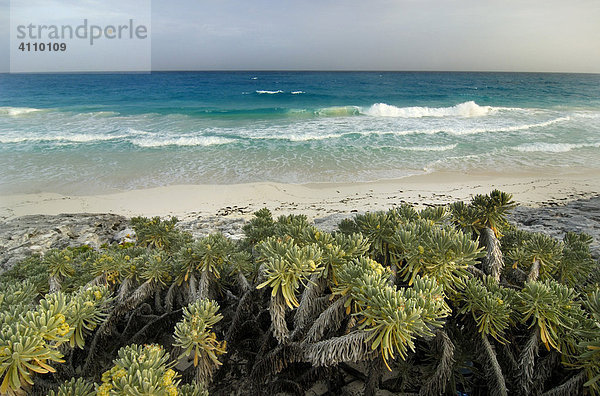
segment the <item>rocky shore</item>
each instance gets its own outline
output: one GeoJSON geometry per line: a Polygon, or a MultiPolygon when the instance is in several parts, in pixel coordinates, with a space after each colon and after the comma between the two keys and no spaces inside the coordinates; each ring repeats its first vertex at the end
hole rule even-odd
{"type": "MultiPolygon", "coordinates": [[[[41,254],[52,248],[61,248],[86,244],[96,248],[104,244],[126,240],[134,233],[126,217],[112,214],[84,214],[43,215],[30,215],[0,221],[0,272],[9,268],[19,261],[33,254],[41,254]]],[[[540,207],[519,206],[509,215],[509,220],[525,230],[545,233],[561,240],[566,232],[585,232],[593,237],[592,254],[596,260],[600,259],[600,195],[591,198],[562,203],[558,201],[543,202],[540,207]]],[[[203,216],[191,214],[180,219],[178,227],[192,233],[196,239],[218,231],[233,239],[243,238],[242,228],[249,216],[245,213],[224,208],[212,216],[203,216]]],[[[328,231],[333,230],[342,219],[354,216],[356,211],[332,213],[324,217],[317,217],[313,219],[315,226],[328,231]]]]}

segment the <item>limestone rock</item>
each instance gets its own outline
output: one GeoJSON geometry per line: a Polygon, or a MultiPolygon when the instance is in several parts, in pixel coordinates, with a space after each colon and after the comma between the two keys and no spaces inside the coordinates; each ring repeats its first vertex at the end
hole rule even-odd
{"type": "Polygon", "coordinates": [[[4,271],[23,259],[33,254],[42,254],[53,248],[63,248],[71,246],[80,246],[86,244],[98,249],[103,243],[110,243],[114,235],[123,229],[128,225],[128,221],[125,217],[111,214],[64,214],[56,216],[40,215],[33,215],[20,217],[0,222],[0,272],[4,271]]]}

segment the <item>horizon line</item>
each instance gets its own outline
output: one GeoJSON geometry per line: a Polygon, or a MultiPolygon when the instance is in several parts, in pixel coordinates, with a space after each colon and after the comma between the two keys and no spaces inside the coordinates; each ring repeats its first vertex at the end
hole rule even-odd
{"type": "Polygon", "coordinates": [[[140,74],[163,73],[184,73],[205,72],[242,73],[246,72],[265,73],[281,72],[302,73],[322,73],[326,72],[333,73],[469,73],[510,74],[581,74],[598,75],[600,72],[584,72],[578,71],[574,72],[562,71],[514,71],[492,70],[415,70],[365,69],[348,70],[344,69],[156,69],[158,70],[122,71],[59,71],[37,72],[0,72],[0,74],[16,74],[14,75],[33,74],[140,74]]]}

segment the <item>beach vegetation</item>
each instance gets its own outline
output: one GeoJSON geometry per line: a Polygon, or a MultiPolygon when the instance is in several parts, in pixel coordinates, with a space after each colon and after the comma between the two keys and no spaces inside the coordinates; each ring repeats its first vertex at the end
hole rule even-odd
{"type": "Polygon", "coordinates": [[[301,213],[274,218],[268,209],[261,209],[245,224],[243,240],[231,240],[219,232],[196,240],[178,227],[176,218],[132,218],[136,243],[106,245],[98,249],[86,247],[55,249],[27,258],[0,275],[0,395],[119,395],[304,394],[315,386],[326,387],[329,394],[341,394],[360,382],[360,392],[371,396],[382,390],[395,393],[464,395],[600,394],[600,312],[599,265],[590,252],[591,237],[569,232],[560,241],[546,234],[523,231],[510,224],[508,214],[516,205],[509,194],[494,190],[489,195],[476,195],[471,201],[421,209],[405,204],[383,211],[360,214],[342,221],[333,233],[318,229],[301,213]]]}

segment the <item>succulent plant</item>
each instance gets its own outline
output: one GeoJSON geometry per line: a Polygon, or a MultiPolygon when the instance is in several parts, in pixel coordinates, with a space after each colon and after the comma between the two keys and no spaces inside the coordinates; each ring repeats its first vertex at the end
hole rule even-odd
{"type": "Polygon", "coordinates": [[[97,387],[97,396],[120,395],[141,395],[174,396],[178,395],[178,384],[177,373],[170,367],[174,364],[169,363],[169,356],[160,345],[131,345],[121,348],[118,352],[118,357],[114,361],[113,367],[102,374],[102,384],[97,387]]]}
{"type": "Polygon", "coordinates": [[[73,255],[69,250],[65,249],[63,250],[50,250],[44,257],[44,261],[48,267],[50,284],[49,288],[50,292],[54,292],[60,290],[61,280],[66,277],[71,276],[76,271],[73,267],[73,255]]]}
{"type": "Polygon", "coordinates": [[[396,288],[389,286],[373,288],[365,286],[363,308],[358,314],[366,319],[359,327],[370,334],[367,341],[372,341],[371,349],[379,348],[384,361],[389,370],[388,360],[395,358],[395,352],[400,358],[405,359],[409,350],[415,350],[414,338],[433,335],[431,328],[443,326],[443,319],[449,315],[450,309],[444,300],[445,296],[442,288],[434,279],[416,277],[414,288],[396,288]]]}
{"type": "Polygon", "coordinates": [[[562,245],[557,241],[546,235],[539,233],[531,233],[528,238],[523,241],[519,245],[509,252],[508,256],[513,262],[513,268],[522,267],[529,273],[528,280],[533,281],[537,280],[540,275],[542,280],[550,279],[557,266],[561,259],[562,251],[562,245]]]}
{"type": "Polygon", "coordinates": [[[182,280],[187,281],[191,273],[195,271],[199,273],[206,271],[212,274],[215,278],[219,278],[224,266],[229,256],[235,250],[233,245],[222,233],[216,233],[210,235],[195,242],[188,243],[181,248],[177,255],[177,260],[182,267],[183,273],[182,280]]]}
{"type": "Polygon", "coordinates": [[[461,305],[459,312],[463,314],[469,313],[475,322],[478,332],[483,336],[491,336],[499,342],[503,344],[509,342],[505,337],[507,330],[513,322],[514,310],[513,306],[515,297],[513,291],[502,287],[496,283],[494,279],[490,277],[486,277],[483,282],[475,278],[471,278],[466,281],[464,287],[460,292],[460,296],[459,300],[461,305]]]}
{"type": "Polygon", "coordinates": [[[383,264],[387,266],[388,241],[394,233],[396,224],[395,219],[397,218],[388,212],[368,212],[368,213],[357,215],[354,220],[356,224],[356,229],[367,238],[371,246],[371,258],[382,260],[383,264]]]}
{"type": "Polygon", "coordinates": [[[397,263],[399,269],[405,280],[410,285],[418,274],[433,277],[449,291],[456,291],[462,284],[468,273],[468,267],[474,266],[483,255],[482,251],[469,236],[452,228],[433,225],[425,220],[421,220],[416,222],[408,223],[398,228],[397,232],[390,238],[390,249],[392,260],[397,263]]]}
{"type": "Polygon", "coordinates": [[[354,260],[359,258],[367,253],[369,249],[369,243],[363,235],[358,233],[346,235],[338,232],[334,237],[327,233],[328,237],[322,237],[314,242],[322,249],[322,260],[323,268],[322,275],[325,279],[329,277],[334,284],[337,283],[336,274],[341,266],[354,260]]]}
{"type": "Polygon", "coordinates": [[[576,359],[575,366],[581,368],[585,371],[587,380],[584,385],[589,387],[593,394],[600,394],[600,291],[596,290],[587,297],[585,304],[590,314],[590,325],[579,346],[579,353],[576,359]]]}
{"type": "Polygon", "coordinates": [[[579,304],[576,299],[578,294],[572,289],[555,281],[548,281],[544,282],[527,282],[518,296],[516,303],[516,309],[521,314],[523,322],[528,323],[530,327],[539,327],[540,337],[542,342],[548,350],[552,348],[559,351],[567,344],[577,326],[578,319],[582,318],[579,304]]]}
{"type": "Polygon", "coordinates": [[[307,228],[314,228],[309,225],[306,215],[301,215],[291,214],[286,216],[283,215],[278,218],[273,227],[275,237],[281,238],[288,237],[292,237],[298,244],[303,245],[305,241],[301,238],[307,234],[305,232],[307,228]]]}
{"type": "MultiPolygon", "coordinates": [[[[33,375],[37,373],[42,374],[55,371],[51,364],[64,362],[61,353],[44,338],[46,333],[25,325],[20,322],[10,324],[4,323],[0,332],[0,394],[15,394],[34,384],[33,375]]],[[[68,325],[65,329],[60,321],[56,321],[55,325],[56,333],[52,335],[52,338],[64,337],[68,331],[68,325]]]]}
{"type": "Polygon", "coordinates": [[[348,297],[344,305],[346,309],[346,313],[350,314],[353,304],[356,306],[355,311],[359,310],[361,306],[365,306],[368,302],[366,296],[363,292],[366,288],[379,289],[387,286],[389,274],[388,270],[376,261],[362,257],[342,266],[337,273],[337,284],[332,286],[332,291],[335,295],[346,296],[348,297]]]}
{"type": "Polygon", "coordinates": [[[280,293],[286,305],[291,309],[297,307],[299,303],[296,297],[296,293],[301,284],[304,284],[310,275],[315,272],[321,270],[321,250],[317,247],[312,245],[301,247],[295,244],[293,239],[289,237],[283,241],[273,238],[268,239],[259,245],[258,249],[261,253],[261,257],[265,261],[263,270],[266,280],[257,286],[258,289],[268,286],[272,287],[271,295],[274,296],[280,293]]]}
{"type": "Polygon", "coordinates": [[[172,217],[168,220],[161,220],[158,216],[151,219],[143,217],[135,217],[131,219],[131,223],[136,233],[137,242],[140,246],[162,249],[169,251],[176,251],[182,245],[190,241],[191,237],[174,227],[178,222],[177,217],[172,217]]]}
{"type": "Polygon", "coordinates": [[[245,238],[244,243],[246,248],[251,248],[256,244],[274,235],[274,221],[271,213],[266,207],[254,212],[253,216],[248,223],[243,226],[243,230],[245,234],[245,238]]]}
{"type": "MultiPolygon", "coordinates": [[[[418,217],[424,220],[426,220],[433,224],[441,224],[439,225],[445,224],[447,220],[449,220],[451,213],[446,206],[436,206],[434,207],[428,207],[422,210],[418,213],[418,217]]],[[[415,219],[411,218],[410,220],[414,221],[415,219]]]]}
{"type": "Polygon", "coordinates": [[[218,356],[226,353],[226,343],[223,341],[218,341],[213,330],[214,325],[223,319],[222,315],[218,313],[219,306],[216,302],[209,300],[200,300],[189,305],[183,309],[184,315],[182,320],[176,324],[174,334],[175,341],[174,345],[180,347],[183,351],[179,357],[181,359],[193,355],[193,362],[198,371],[198,378],[201,382],[205,382],[209,380],[214,369],[222,364],[218,361],[218,356]]]}
{"type": "Polygon", "coordinates": [[[73,378],[70,380],[66,381],[58,387],[56,391],[53,390],[48,393],[48,396],[96,396],[96,392],[93,384],[86,381],[82,378],[73,378]]]}
{"type": "Polygon", "coordinates": [[[562,252],[560,256],[560,260],[556,265],[552,274],[554,279],[571,287],[579,288],[583,285],[590,275],[594,273],[595,265],[591,255],[590,246],[592,239],[589,235],[583,234],[576,234],[571,232],[567,232],[563,239],[562,252]]]}
{"type": "Polygon", "coordinates": [[[494,190],[488,195],[476,195],[472,200],[470,204],[471,213],[470,217],[475,220],[472,223],[475,230],[487,227],[492,229],[497,236],[501,235],[499,230],[507,225],[506,214],[517,205],[512,199],[512,195],[498,190],[494,190]]]}
{"type": "Polygon", "coordinates": [[[112,299],[109,290],[107,286],[92,286],[94,287],[82,288],[71,296],[68,305],[66,313],[67,321],[71,329],[69,335],[69,343],[72,348],[76,347],[83,349],[85,342],[85,338],[99,326],[105,319],[108,315],[107,310],[112,299]]]}

